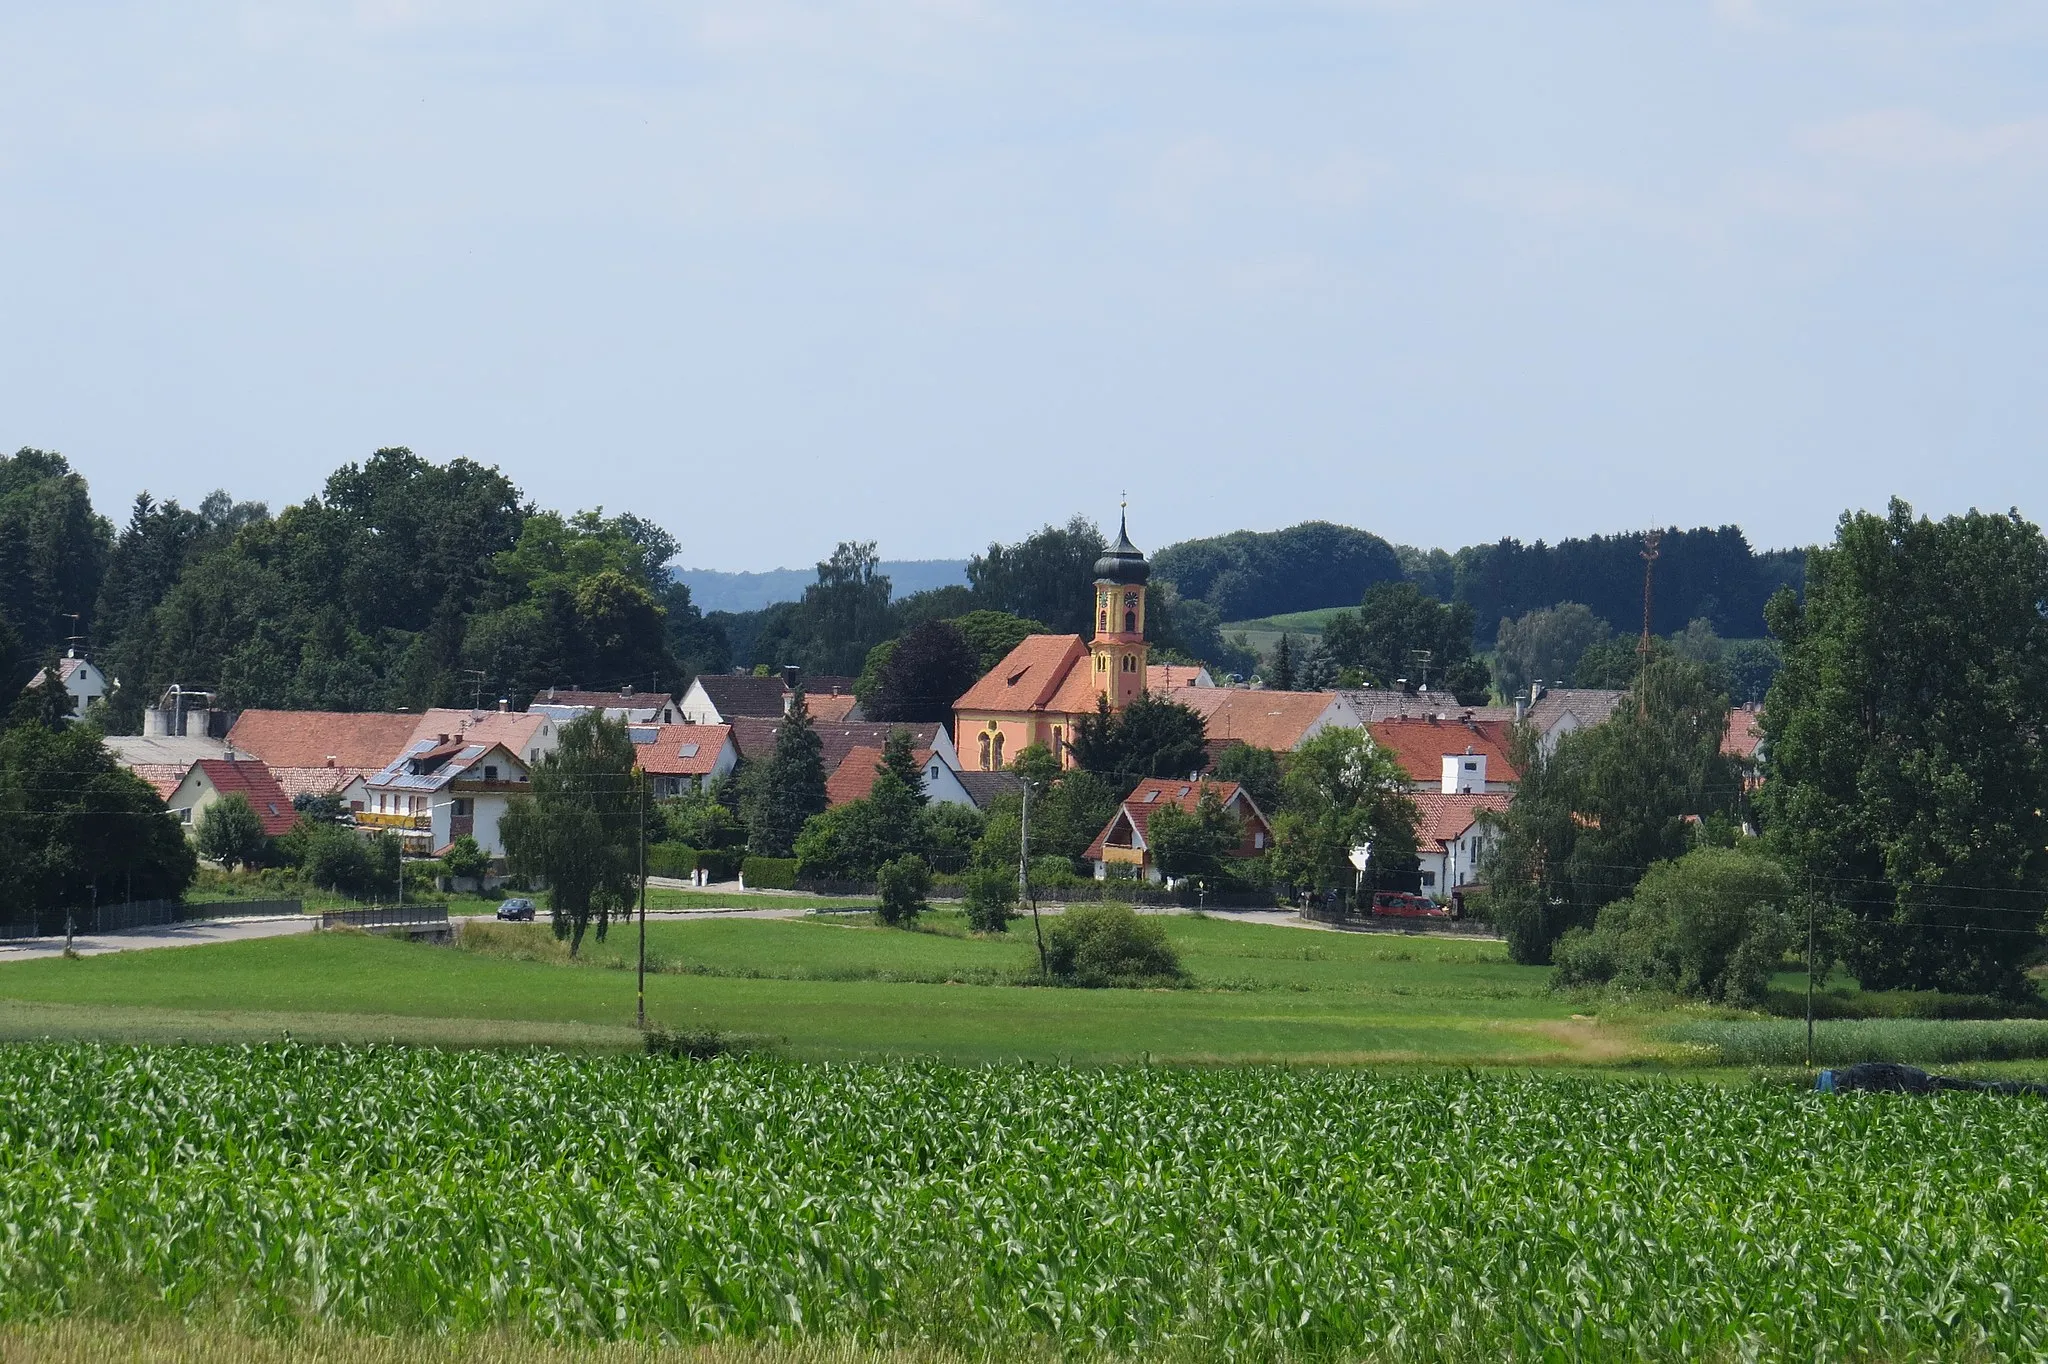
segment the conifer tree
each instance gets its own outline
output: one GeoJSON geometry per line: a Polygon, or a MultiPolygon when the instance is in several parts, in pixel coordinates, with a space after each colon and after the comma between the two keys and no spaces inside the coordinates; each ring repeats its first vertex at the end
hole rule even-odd
{"type": "Polygon", "coordinates": [[[1295,689],[1295,673],[1291,637],[1283,632],[1277,647],[1271,676],[1268,684],[1272,690],[1291,691],[1295,689]]]}
{"type": "Polygon", "coordinates": [[[821,743],[812,723],[801,687],[792,696],[790,708],[777,733],[775,746],[763,777],[760,797],[754,804],[749,835],[749,850],[758,856],[791,857],[797,837],[809,818],[827,809],[826,782],[821,743]]]}

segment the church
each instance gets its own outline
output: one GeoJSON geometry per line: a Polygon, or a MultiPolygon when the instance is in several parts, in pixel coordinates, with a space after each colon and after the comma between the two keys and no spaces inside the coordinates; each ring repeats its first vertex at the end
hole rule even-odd
{"type": "Polygon", "coordinates": [[[970,770],[1001,771],[1026,746],[1042,744],[1066,766],[1073,765],[1071,742],[1080,721],[1096,713],[1099,700],[1106,699],[1113,710],[1121,710],[1146,689],[1157,693],[1206,683],[1206,674],[1195,668],[1147,664],[1146,611],[1150,564],[1129,539],[1126,523],[1121,517],[1118,540],[1095,564],[1095,621],[1091,640],[1075,634],[1034,635],[1025,639],[955,703],[955,742],[962,764],[970,770]]]}

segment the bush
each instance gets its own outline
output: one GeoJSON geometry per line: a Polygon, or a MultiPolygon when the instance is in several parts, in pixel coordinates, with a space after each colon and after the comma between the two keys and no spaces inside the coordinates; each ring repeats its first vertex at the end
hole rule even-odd
{"type": "Polygon", "coordinates": [[[1744,1006],[1757,1004],[1797,934],[1785,910],[1794,896],[1790,880],[1780,864],[1752,845],[1735,848],[1701,847],[1677,859],[1652,865],[1630,897],[1601,907],[1592,928],[1567,931],[1554,948],[1557,987],[1613,984],[1634,989],[1669,991],[1695,999],[1744,1006]]]}
{"type": "Polygon", "coordinates": [[[228,869],[254,867],[263,861],[269,844],[260,819],[245,796],[237,792],[220,797],[202,813],[196,832],[198,850],[202,855],[228,869]]]}
{"type": "Polygon", "coordinates": [[[1005,932],[1018,897],[1018,889],[1015,876],[1005,870],[994,868],[973,868],[964,877],[965,913],[971,927],[980,932],[1005,932]]]}
{"type": "Polygon", "coordinates": [[[489,872],[493,859],[486,853],[472,836],[465,834],[455,839],[442,858],[442,865],[447,875],[457,878],[481,880],[489,872]]]}
{"type": "Polygon", "coordinates": [[[906,854],[883,864],[878,871],[879,917],[884,923],[894,926],[911,924],[928,906],[926,899],[930,886],[931,872],[924,860],[913,854],[906,854]]]}
{"type": "Polygon", "coordinates": [[[1116,904],[1099,904],[1085,907],[1070,907],[1053,921],[1046,933],[1047,963],[1053,975],[1063,983],[1090,988],[1147,986],[1182,981],[1185,972],[1158,919],[1140,917],[1128,907],[1116,904]]]}
{"type": "Polygon", "coordinates": [[[772,858],[748,855],[744,857],[740,872],[748,889],[795,889],[797,877],[797,862],[795,858],[772,858]]]}
{"type": "Polygon", "coordinates": [[[746,857],[744,848],[698,849],[696,866],[704,870],[710,881],[731,881],[739,875],[746,857]]]}
{"type": "Polygon", "coordinates": [[[291,836],[300,874],[314,886],[360,899],[393,883],[369,843],[342,826],[302,822],[291,836]]]}
{"type": "Polygon", "coordinates": [[[699,865],[699,854],[696,849],[680,842],[661,842],[650,846],[647,851],[647,870],[649,875],[676,878],[689,878],[699,865]]]}

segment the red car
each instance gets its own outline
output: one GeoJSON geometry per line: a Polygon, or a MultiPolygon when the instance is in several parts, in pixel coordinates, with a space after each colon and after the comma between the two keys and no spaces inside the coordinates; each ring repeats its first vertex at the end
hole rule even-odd
{"type": "Polygon", "coordinates": [[[1450,910],[1437,904],[1426,896],[1404,892],[1381,891],[1373,893],[1369,912],[1376,917],[1429,918],[1451,918],[1450,910]]]}

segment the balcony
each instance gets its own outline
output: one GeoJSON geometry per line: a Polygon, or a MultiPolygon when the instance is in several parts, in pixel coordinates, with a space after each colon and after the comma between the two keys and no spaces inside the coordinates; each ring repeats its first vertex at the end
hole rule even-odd
{"type": "Polygon", "coordinates": [[[412,814],[358,811],[354,813],[355,823],[361,827],[407,831],[431,831],[431,816],[427,814],[412,814]]]}

